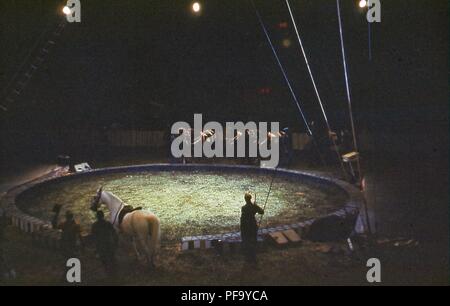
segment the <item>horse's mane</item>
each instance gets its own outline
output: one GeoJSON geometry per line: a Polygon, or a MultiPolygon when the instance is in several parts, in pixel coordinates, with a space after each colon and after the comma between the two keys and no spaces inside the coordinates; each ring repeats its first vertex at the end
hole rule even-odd
{"type": "Polygon", "coordinates": [[[106,197],[109,197],[111,201],[115,201],[119,203],[119,204],[124,202],[117,196],[111,192],[109,191],[104,191],[102,192],[108,196],[106,197]]]}

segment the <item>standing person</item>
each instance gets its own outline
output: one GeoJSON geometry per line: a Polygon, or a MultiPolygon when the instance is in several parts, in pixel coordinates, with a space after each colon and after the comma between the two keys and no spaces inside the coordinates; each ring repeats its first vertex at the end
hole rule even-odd
{"type": "Polygon", "coordinates": [[[7,268],[6,261],[4,257],[4,251],[5,237],[6,223],[6,219],[4,216],[0,215],[0,280],[2,280],[7,274],[7,268]]]}
{"type": "Polygon", "coordinates": [[[75,221],[73,213],[70,211],[66,211],[65,218],[65,222],[58,223],[58,219],[61,207],[60,205],[55,205],[54,211],[55,215],[52,221],[53,228],[62,230],[61,239],[60,238],[62,255],[67,259],[76,257],[78,250],[78,241],[83,248],[83,243],[81,235],[81,229],[79,224],[75,221]]]}
{"type": "Polygon", "coordinates": [[[5,229],[6,231],[7,222],[6,218],[2,215],[0,215],[0,253],[2,250],[5,239],[5,229]]]}
{"type": "Polygon", "coordinates": [[[92,226],[91,232],[96,248],[96,250],[103,265],[107,274],[111,276],[115,276],[116,269],[115,252],[117,248],[118,242],[118,236],[112,224],[104,219],[104,215],[103,211],[99,210],[96,213],[97,220],[92,226]]]}
{"type": "Polygon", "coordinates": [[[243,249],[245,258],[248,263],[252,263],[256,264],[256,257],[257,235],[258,227],[257,222],[255,216],[256,213],[260,214],[264,214],[264,210],[255,203],[252,202],[252,195],[247,192],[244,197],[246,203],[241,209],[241,217],[240,224],[242,244],[243,249]]]}
{"type": "Polygon", "coordinates": [[[291,134],[288,127],[286,127],[280,132],[280,136],[281,154],[281,165],[285,167],[288,167],[292,159],[293,155],[293,150],[292,145],[291,134]]]}

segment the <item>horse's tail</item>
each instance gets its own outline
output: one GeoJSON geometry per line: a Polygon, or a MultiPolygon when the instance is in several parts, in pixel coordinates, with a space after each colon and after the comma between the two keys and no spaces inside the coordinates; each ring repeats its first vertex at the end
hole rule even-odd
{"type": "Polygon", "coordinates": [[[160,245],[160,223],[159,219],[156,215],[152,215],[149,219],[149,228],[151,237],[150,242],[151,249],[155,252],[159,249],[160,245]]]}

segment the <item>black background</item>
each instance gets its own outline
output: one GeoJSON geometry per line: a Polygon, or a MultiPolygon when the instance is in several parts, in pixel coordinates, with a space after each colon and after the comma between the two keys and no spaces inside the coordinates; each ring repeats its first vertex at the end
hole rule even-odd
{"type": "MultiPolygon", "coordinates": [[[[26,128],[93,127],[117,125],[143,128],[165,127],[180,119],[192,121],[194,112],[204,113],[204,121],[249,120],[277,121],[303,129],[303,125],[249,1],[200,1],[203,10],[199,16],[190,10],[191,1],[105,1],[83,0],[82,5],[82,22],[68,24],[56,46],[18,101],[1,115],[8,128],[26,128]],[[258,89],[271,88],[271,94],[261,95],[258,89]]],[[[343,0],[341,4],[346,47],[354,109],[358,127],[371,126],[381,129],[400,125],[420,129],[429,124],[447,123],[447,66],[448,42],[447,1],[408,0],[382,1],[382,22],[372,25],[373,60],[368,59],[367,21],[356,0],[343,0]]],[[[349,127],[335,0],[327,0],[292,1],[291,5],[332,127],[349,127]]],[[[53,28],[62,17],[60,11],[65,1],[46,1],[4,0],[1,4],[1,61],[0,88],[5,88],[19,65],[42,32],[53,28]]],[[[324,123],[284,1],[256,1],[283,63],[309,119],[324,123]],[[289,48],[283,48],[282,40],[288,38],[292,43],[289,48]],[[289,28],[283,29],[277,25],[286,21],[289,28]]]]}

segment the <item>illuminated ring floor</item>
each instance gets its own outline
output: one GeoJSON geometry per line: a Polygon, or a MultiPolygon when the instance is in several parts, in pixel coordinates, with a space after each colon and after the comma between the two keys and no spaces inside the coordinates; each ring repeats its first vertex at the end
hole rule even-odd
{"type": "MultiPolygon", "coordinates": [[[[44,228],[49,229],[50,225],[46,222],[35,217],[26,214],[16,207],[15,202],[17,196],[32,187],[44,184],[50,184],[58,180],[68,180],[85,176],[90,176],[99,174],[152,171],[182,171],[187,172],[200,171],[204,171],[240,173],[248,173],[272,175],[277,171],[276,176],[281,177],[294,178],[300,182],[308,182],[321,186],[333,185],[343,190],[347,194],[347,199],[343,207],[330,214],[342,217],[347,216],[354,216],[358,214],[363,201],[362,196],[359,190],[350,184],[337,179],[311,172],[281,169],[267,169],[250,166],[226,165],[186,164],[150,164],[143,165],[95,169],[89,172],[64,175],[65,172],[61,169],[50,174],[12,189],[7,194],[2,200],[2,212],[9,216],[15,225],[21,228],[23,231],[30,232],[37,228],[44,228]]],[[[239,231],[213,235],[191,236],[182,238],[182,244],[196,245],[197,249],[201,241],[209,241],[218,240],[234,242],[240,241],[240,236],[239,231]]],[[[312,223],[314,218],[306,221],[289,224],[282,224],[276,227],[262,228],[259,231],[260,237],[268,233],[292,229],[296,230],[312,223]]],[[[201,243],[202,247],[205,247],[205,243],[201,243]]]]}

